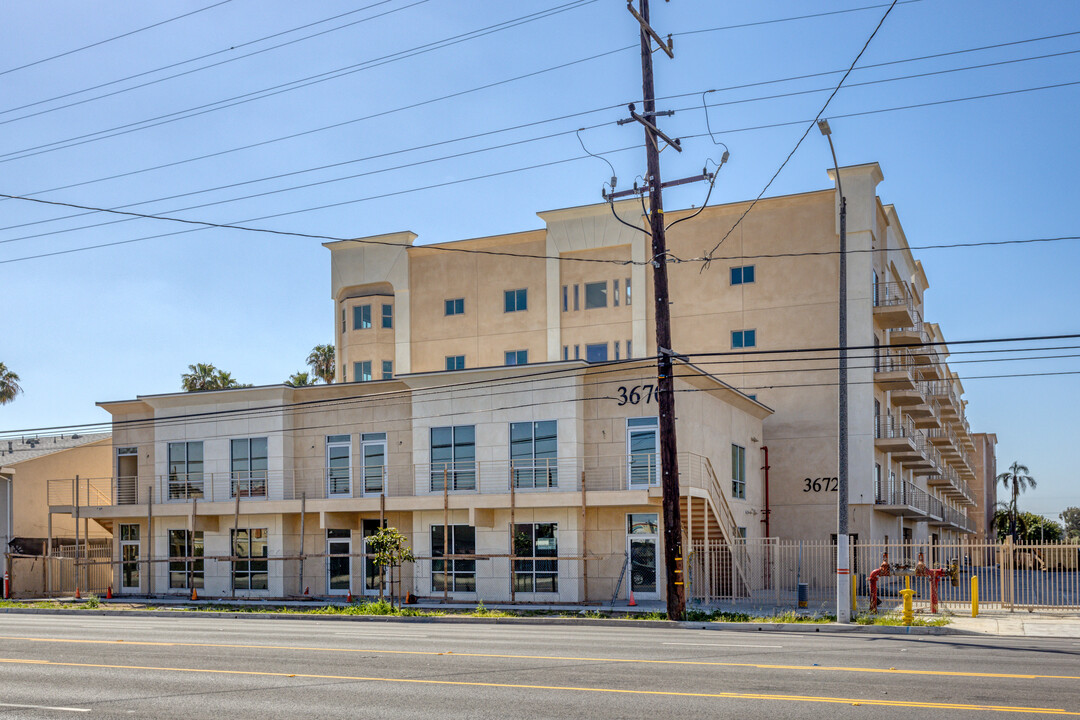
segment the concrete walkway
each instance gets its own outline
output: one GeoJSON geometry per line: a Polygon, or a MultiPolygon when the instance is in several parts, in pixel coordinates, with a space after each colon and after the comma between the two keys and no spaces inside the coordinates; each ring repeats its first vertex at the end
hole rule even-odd
{"type": "Polygon", "coordinates": [[[1080,614],[1069,614],[1016,612],[1005,613],[981,614],[978,618],[951,616],[949,628],[962,631],[991,635],[1030,637],[1057,637],[1080,638],[1080,614]]]}

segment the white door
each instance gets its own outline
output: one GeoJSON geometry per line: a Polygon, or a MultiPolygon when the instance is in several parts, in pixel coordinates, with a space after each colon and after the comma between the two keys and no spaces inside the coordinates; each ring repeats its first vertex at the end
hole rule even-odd
{"type": "Polygon", "coordinates": [[[351,589],[351,537],[351,531],[347,529],[327,529],[327,593],[331,595],[346,595],[351,589]],[[336,555],[340,557],[328,557],[336,555]]]}

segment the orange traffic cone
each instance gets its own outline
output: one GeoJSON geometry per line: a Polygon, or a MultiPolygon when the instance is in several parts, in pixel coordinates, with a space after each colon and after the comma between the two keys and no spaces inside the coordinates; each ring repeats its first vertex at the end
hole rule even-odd
{"type": "Polygon", "coordinates": [[[632,590],[630,590],[629,593],[629,599],[628,606],[632,607],[636,606],[636,602],[632,590]]]}
{"type": "Polygon", "coordinates": [[[77,600],[81,599],[81,595],[79,587],[77,586],[75,590],[75,599],[77,600]]]}
{"type": "Polygon", "coordinates": [[[304,596],[308,596],[309,594],[309,586],[306,586],[303,593],[304,596]]]}
{"type": "Polygon", "coordinates": [[[350,589],[348,592],[347,597],[347,602],[349,603],[353,603],[354,599],[350,589]]]}
{"type": "Polygon", "coordinates": [[[195,588],[193,586],[190,600],[194,601],[198,600],[197,592],[195,588]]]}
{"type": "Polygon", "coordinates": [[[112,589],[111,584],[107,586],[106,599],[112,599],[113,597],[112,589]]]}

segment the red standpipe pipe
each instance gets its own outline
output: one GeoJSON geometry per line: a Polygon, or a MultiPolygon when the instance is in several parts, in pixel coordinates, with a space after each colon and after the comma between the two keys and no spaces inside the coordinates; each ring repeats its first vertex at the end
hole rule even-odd
{"type": "Polygon", "coordinates": [[[769,501],[769,454],[767,446],[762,446],[764,458],[764,464],[763,468],[764,472],[764,517],[762,521],[765,523],[765,538],[770,537],[770,522],[769,518],[770,514],[769,501]]]}

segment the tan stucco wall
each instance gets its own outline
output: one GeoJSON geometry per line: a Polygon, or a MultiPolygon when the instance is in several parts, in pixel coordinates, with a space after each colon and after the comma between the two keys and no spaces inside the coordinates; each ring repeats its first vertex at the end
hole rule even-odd
{"type": "MultiPolygon", "coordinates": [[[[96,442],[8,465],[14,471],[13,502],[14,537],[46,538],[48,534],[48,481],[52,479],[74,479],[77,474],[81,478],[109,478],[112,474],[112,440],[107,438],[96,442]]],[[[53,538],[69,538],[75,536],[75,523],[70,516],[58,513],[53,515],[53,538]]],[[[92,521],[88,524],[90,537],[109,537],[110,533],[100,525],[92,521]]],[[[81,526],[79,530],[81,536],[84,530],[81,526]]]]}

